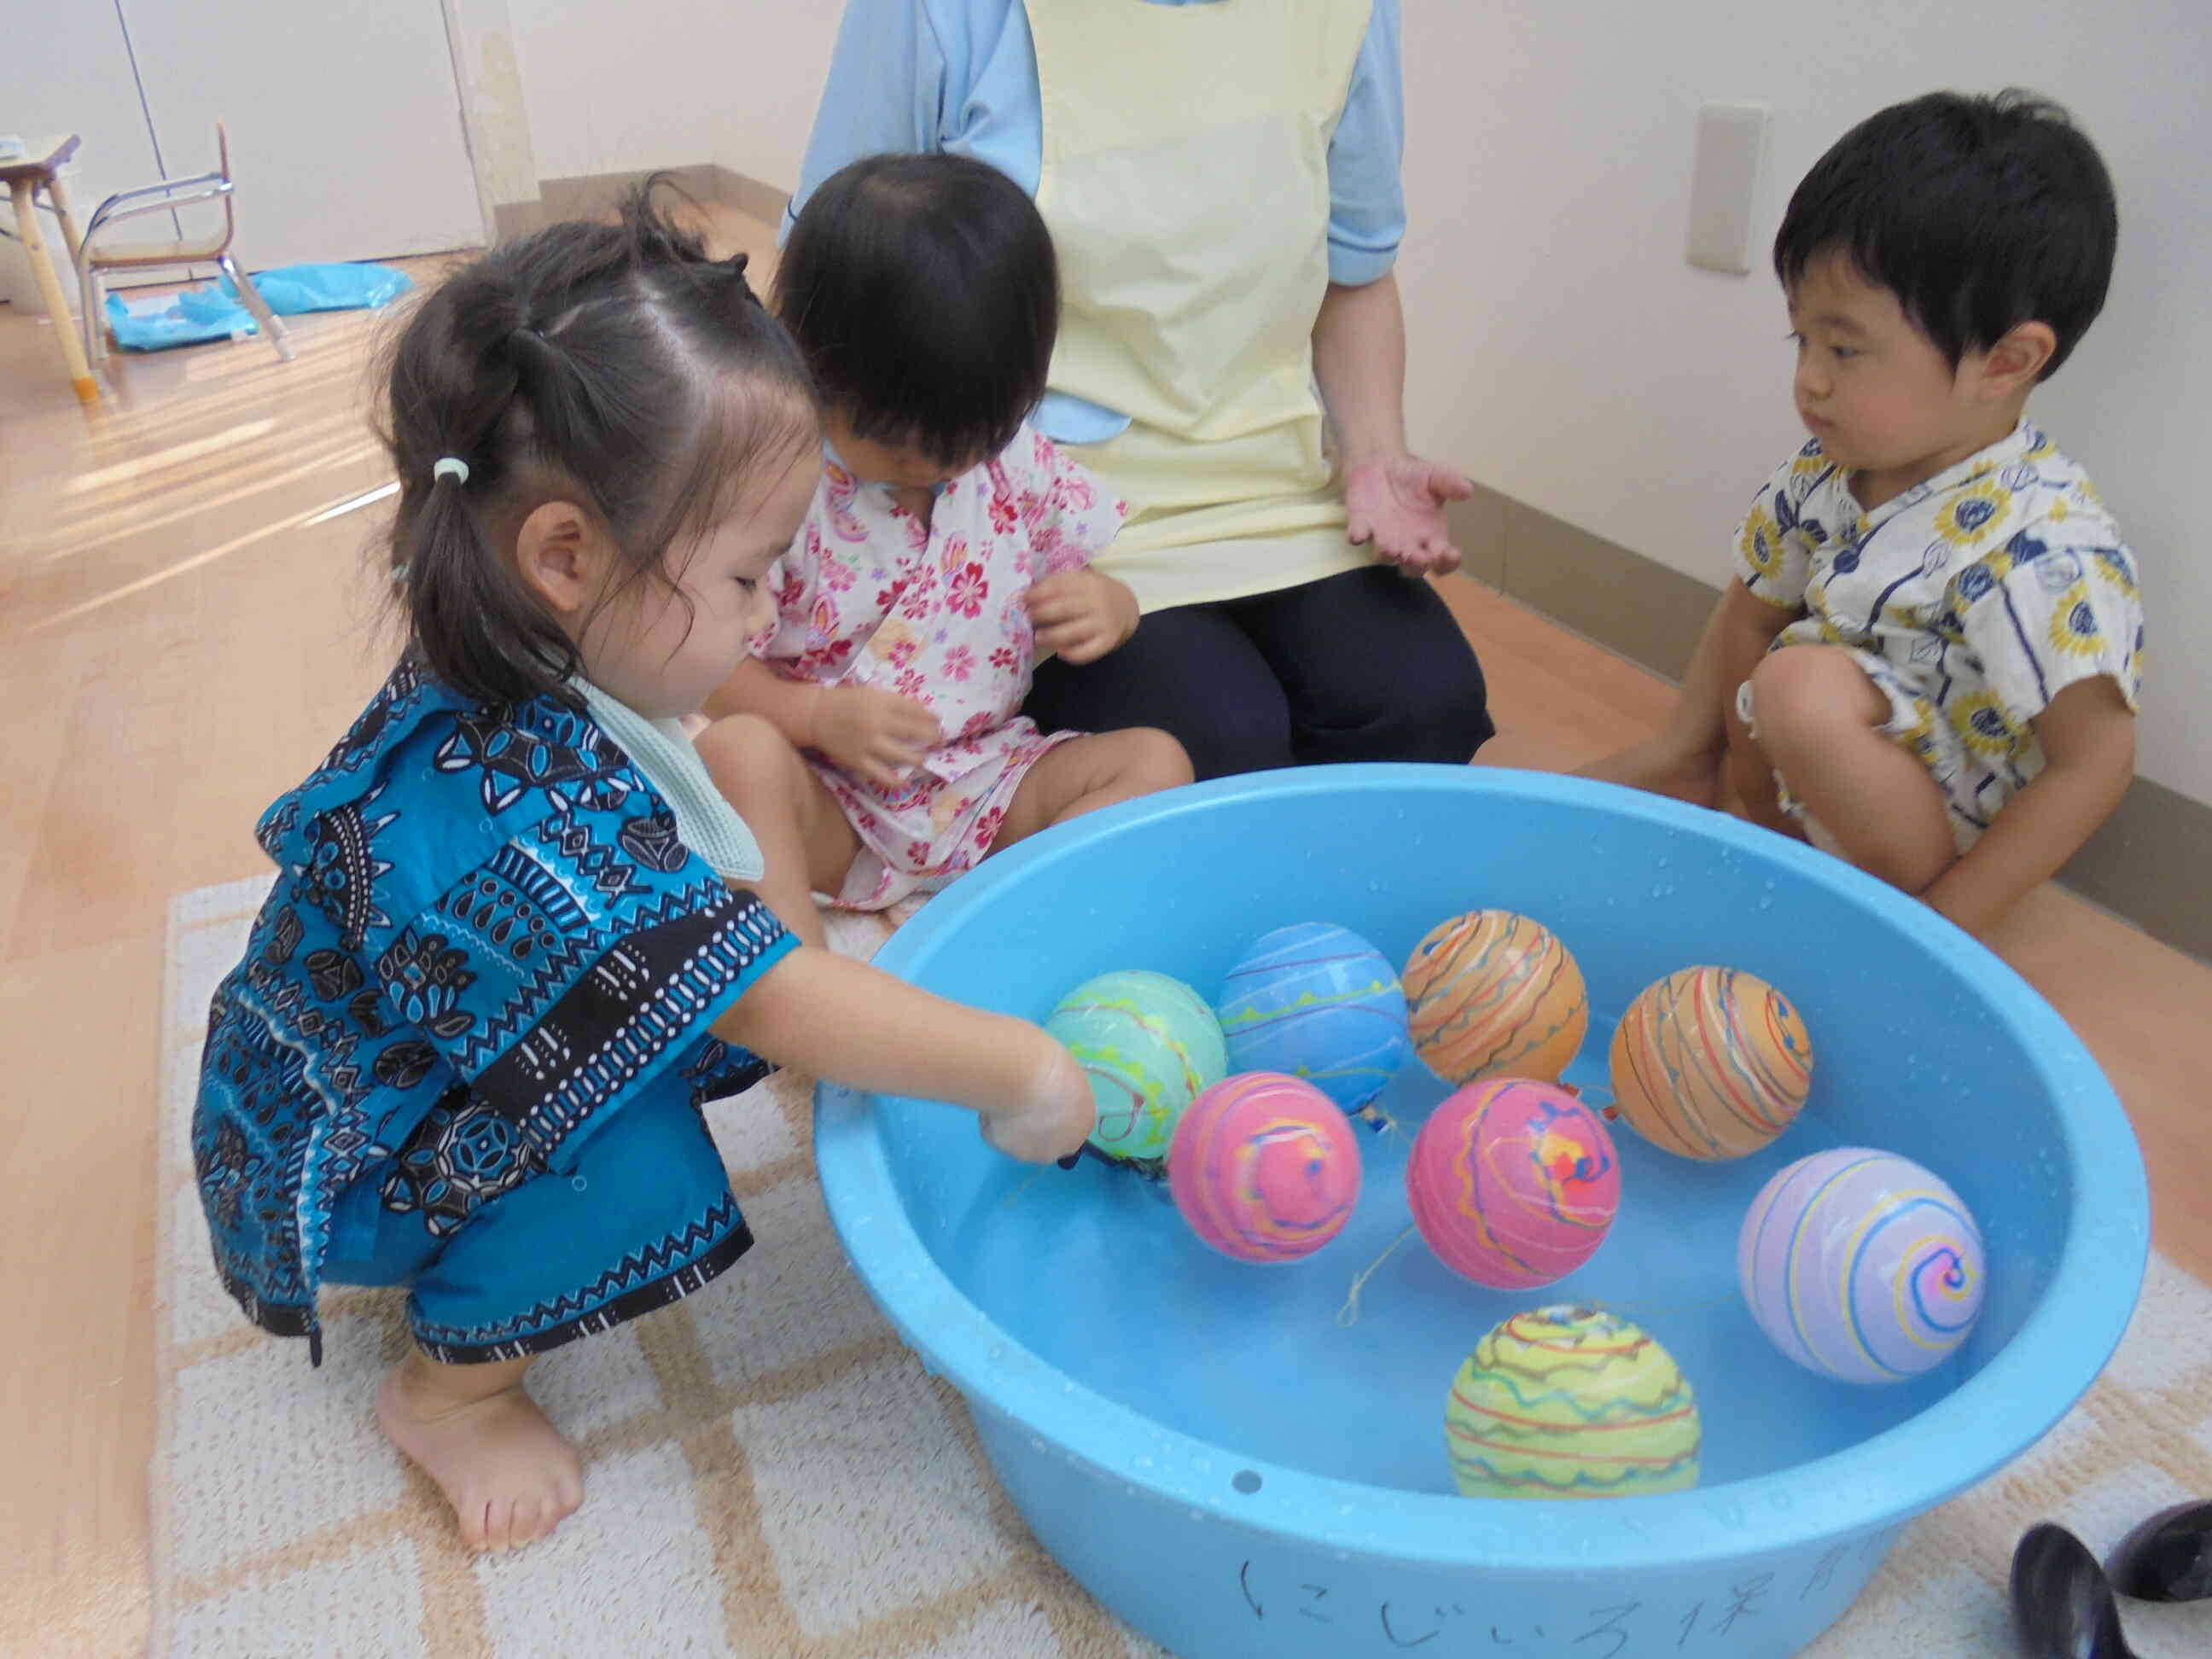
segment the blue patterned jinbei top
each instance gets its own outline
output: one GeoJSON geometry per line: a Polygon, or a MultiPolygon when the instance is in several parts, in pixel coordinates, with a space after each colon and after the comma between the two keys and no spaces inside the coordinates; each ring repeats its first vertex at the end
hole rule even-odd
{"type": "Polygon", "coordinates": [[[434,1235],[456,1231],[486,1202],[544,1170],[648,1087],[688,1079],[695,1103],[731,1093],[766,1073],[763,1062],[711,1036],[710,1026],[794,941],[755,896],[732,889],[683,842],[662,797],[586,714],[549,696],[517,708],[476,706],[404,661],[320,767],[264,814],[256,835],[280,872],[240,962],[214,996],[192,1134],[196,1164],[221,1276],[252,1319],[273,1333],[307,1335],[319,1358],[316,1298],[336,1201],[360,1178],[378,1180],[384,1209],[416,1212],[434,1235]]]}

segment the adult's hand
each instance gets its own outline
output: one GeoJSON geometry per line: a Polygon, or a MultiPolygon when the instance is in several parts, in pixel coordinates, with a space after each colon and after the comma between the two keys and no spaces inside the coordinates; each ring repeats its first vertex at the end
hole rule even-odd
{"type": "Polygon", "coordinates": [[[1462,555],[1451,542],[1443,511],[1447,501],[1470,497],[1474,486],[1464,476],[1419,458],[1401,453],[1358,462],[1347,468],[1345,483],[1348,540],[1356,544],[1371,544],[1377,556],[1414,575],[1449,574],[1461,567],[1462,555]]]}

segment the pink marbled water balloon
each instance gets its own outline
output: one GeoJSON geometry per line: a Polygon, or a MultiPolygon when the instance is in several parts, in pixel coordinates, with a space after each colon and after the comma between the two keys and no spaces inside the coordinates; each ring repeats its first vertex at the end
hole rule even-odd
{"type": "Polygon", "coordinates": [[[1183,1114],[1168,1156],[1168,1178],[1176,1205],[1203,1243],[1232,1259],[1254,1263],[1285,1263],[1309,1255],[1337,1237],[1352,1215],[1362,1182],[1359,1150],[1348,1119],[1332,1099],[1313,1085],[1286,1075],[1254,1072],[1231,1077],[1203,1092],[1183,1114]]]}
{"type": "Polygon", "coordinates": [[[1474,1083],[1446,1099],[1419,1131],[1407,1168],[1407,1187],[1414,1222],[1431,1249],[1448,1267],[1477,1283],[1498,1289],[1522,1290],[1549,1285],[1583,1266],[1605,1241],[1619,1207],[1621,1177],[1611,1135],[1596,1113],[1565,1089],[1529,1079],[1506,1078],[1474,1083]]]}

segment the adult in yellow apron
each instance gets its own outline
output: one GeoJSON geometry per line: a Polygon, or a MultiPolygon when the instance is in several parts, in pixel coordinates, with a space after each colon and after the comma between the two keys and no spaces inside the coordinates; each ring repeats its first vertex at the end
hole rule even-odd
{"type": "Polygon", "coordinates": [[[1033,188],[1060,258],[1064,317],[1050,380],[1054,392],[1128,418],[1115,436],[1070,447],[1132,509],[1121,538],[1095,562],[1135,589],[1146,617],[1131,642],[1095,665],[1042,664],[1026,712],[1048,730],[1162,726],[1182,738],[1200,777],[1323,761],[1417,759],[1463,763],[1492,731],[1474,653],[1433,591],[1351,543],[1315,385],[1314,333],[1330,287],[1331,144],[1378,9],[1395,50],[1396,0],[850,0],[801,187],[872,149],[963,147],[1033,188]],[[1033,54],[1038,146],[1036,178],[994,125],[1028,93],[1022,52],[1033,54]]]}

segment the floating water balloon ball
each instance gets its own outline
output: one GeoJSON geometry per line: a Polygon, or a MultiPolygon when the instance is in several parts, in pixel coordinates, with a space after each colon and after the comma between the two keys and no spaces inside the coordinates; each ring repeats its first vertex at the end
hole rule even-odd
{"type": "Polygon", "coordinates": [[[1456,915],[1431,929],[1417,945],[1402,974],[1414,1048],[1434,1073],[1449,1082],[1465,1084],[1489,1075],[1511,1075],[1557,1082],[1580,1049],[1589,1024],[1589,1000],[1583,975],[1574,957],[1548,928],[1526,916],[1498,909],[1456,915]]]}
{"type": "Polygon", "coordinates": [[[1227,1062],[1220,1029],[1209,1006],[1190,987],[1167,975],[1146,970],[1121,970],[1088,980],[1061,1000],[1047,1021],[1046,1030],[1069,1048],[1090,1077],[1099,1115],[1090,1144],[1111,1159],[1153,1167],[1168,1154],[1177,1121],[1193,1101],[1226,1074],[1227,1062]]]}
{"type": "Polygon", "coordinates": [[[1806,1101],[1812,1083],[1814,1052],[1805,1023],[1795,1006],[1761,978],[1720,967],[1693,967],[1669,975],[1639,994],[1617,1026],[1609,1056],[1615,1109],[1632,1127],[1655,1145],[1681,1156],[1714,1161],[1741,1158],[1766,1146],[1790,1126],[1806,1101]]]}
{"type": "Polygon", "coordinates": [[[1409,1048],[1407,1002],[1394,966],[1372,944],[1346,928],[1326,923],[1305,923],[1274,930],[1256,941],[1226,976],[1215,1004],[1232,1069],[1288,1074],[1313,1084],[1348,1114],[1361,1115],[1401,1069],[1409,1048]]]}
{"type": "Polygon", "coordinates": [[[1447,1099],[1421,1127],[1407,1166],[1407,1184],[1414,1221],[1429,1249],[1456,1273],[1493,1289],[1522,1290],[1550,1284],[1582,1267],[1602,1244],[1614,1221],[1620,1200],[1620,1175],[1615,1146],[1603,1122],[1589,1106],[1559,1087],[1528,1079],[1501,1079],[1472,1085],[1447,1099]]]}
{"type": "Polygon", "coordinates": [[[1738,1272],[1743,1294],[1762,1330],[1787,1356],[1806,1368],[1847,1382],[1882,1384],[1904,1381],[1942,1363],[1971,1333],[1980,1310],[1987,1272],[1980,1230],[1955,1192],[1929,1170],[1905,1158],[1862,1148],[1840,1148],[1802,1158],[1773,1176],[1753,1202],[1739,1235],[1738,1272]]]}
{"type": "Polygon", "coordinates": [[[1226,1256],[1254,1263],[1287,1262],[1308,1256],[1337,1237],[1352,1216],[1362,1185],[1358,1139],[1336,1102],[1300,1079],[1257,1072],[1234,1076],[1205,1091],[1183,1115],[1170,1148],[1167,1172],[1175,1204],[1201,1240],[1226,1256]]]}
{"type": "Polygon", "coordinates": [[[1524,1498],[1618,1498],[1681,1491],[1698,1484],[1703,1430],[1694,1391],[1671,1355],[1637,1325],[1614,1315],[1587,1307],[1554,1306],[1508,1318],[1486,1335],[1456,1375],[1446,1403],[1446,1443],[1455,1486],[1463,1497],[1524,1498]]]}

